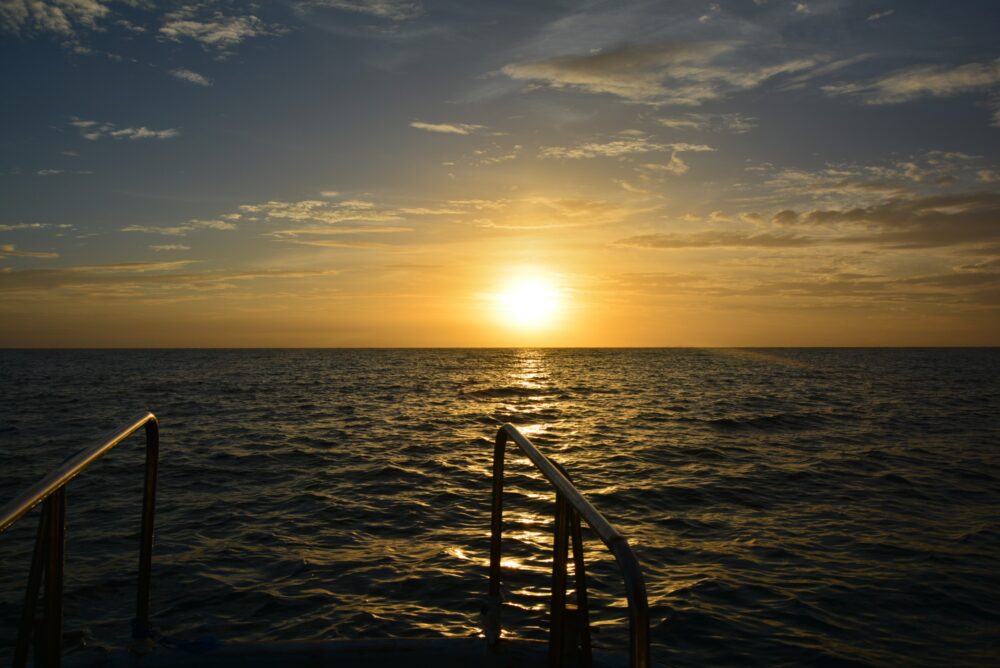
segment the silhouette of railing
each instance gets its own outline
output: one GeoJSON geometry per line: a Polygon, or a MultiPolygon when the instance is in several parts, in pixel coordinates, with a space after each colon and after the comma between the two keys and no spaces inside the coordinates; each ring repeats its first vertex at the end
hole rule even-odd
{"type": "Polygon", "coordinates": [[[493,464],[490,575],[484,630],[489,643],[495,646],[501,635],[500,613],[501,609],[500,579],[504,459],[508,441],[513,441],[556,490],[555,527],[549,645],[549,666],[560,667],[566,654],[577,654],[581,665],[590,666],[591,658],[586,580],[582,543],[581,517],[588,523],[615,557],[623,577],[629,613],[630,663],[631,668],[646,668],[650,667],[649,617],[646,591],[641,568],[627,541],[575,487],[561,466],[546,457],[511,424],[503,424],[496,434],[493,464]],[[572,533],[576,587],[576,607],[568,606],[566,602],[568,538],[572,533]]]}
{"type": "MultiPolygon", "coordinates": [[[[629,612],[630,666],[636,668],[650,667],[649,620],[646,591],[640,565],[624,537],[580,494],[561,466],[546,457],[512,425],[506,423],[498,430],[494,448],[489,592],[484,628],[489,644],[496,645],[501,635],[500,565],[503,503],[503,470],[507,442],[513,440],[556,490],[556,512],[549,648],[549,666],[560,666],[568,651],[577,654],[582,665],[589,666],[591,661],[586,577],[582,543],[581,516],[612,552],[622,573],[629,612]],[[568,541],[572,535],[576,597],[576,607],[566,604],[568,541]]],[[[25,667],[33,635],[36,641],[35,665],[44,668],[60,665],[63,615],[63,565],[65,553],[65,490],[68,482],[144,426],[146,439],[146,451],[136,615],[131,626],[137,650],[150,643],[153,636],[150,620],[150,585],[159,437],[158,420],[149,411],[124,428],[106,437],[103,441],[76,454],[0,510],[0,535],[37,505],[42,506],[13,662],[15,668],[25,667]],[[44,577],[43,616],[36,624],[35,613],[44,577]]]]}
{"type": "Polygon", "coordinates": [[[159,443],[158,421],[153,413],[147,412],[124,428],[111,434],[98,444],[78,452],[41,480],[0,509],[0,533],[4,532],[36,506],[43,505],[37,533],[13,661],[14,668],[23,668],[26,664],[32,636],[36,639],[35,665],[44,668],[60,666],[62,646],[63,596],[63,571],[65,551],[65,491],[68,483],[92,464],[141,428],[145,427],[146,445],[145,476],[141,528],[138,586],[135,618],[132,624],[132,637],[141,643],[152,637],[149,615],[154,512],[159,443]],[[41,624],[36,625],[35,611],[44,575],[45,592],[41,624]]]}

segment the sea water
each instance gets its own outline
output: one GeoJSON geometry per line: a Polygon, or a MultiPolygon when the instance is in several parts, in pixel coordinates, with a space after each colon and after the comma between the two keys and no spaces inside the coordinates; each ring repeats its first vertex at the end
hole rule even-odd
{"type": "MultiPolygon", "coordinates": [[[[67,457],[148,408],[160,416],[162,437],[152,603],[154,622],[166,638],[200,642],[476,635],[487,584],[492,439],[503,421],[515,424],[544,452],[564,465],[587,497],[629,539],[646,573],[654,660],[675,665],[997,665],[1000,647],[1000,353],[997,349],[243,350],[0,351],[0,502],[5,502],[67,457]]],[[[65,599],[67,648],[123,645],[134,610],[143,447],[139,435],[93,466],[69,486],[65,599]]],[[[509,636],[545,639],[551,559],[552,493],[511,445],[505,498],[504,627],[509,636]]],[[[624,590],[615,564],[593,533],[585,534],[595,646],[627,651],[624,590]]],[[[38,510],[0,537],[0,660],[8,661],[18,623],[38,510]]]]}

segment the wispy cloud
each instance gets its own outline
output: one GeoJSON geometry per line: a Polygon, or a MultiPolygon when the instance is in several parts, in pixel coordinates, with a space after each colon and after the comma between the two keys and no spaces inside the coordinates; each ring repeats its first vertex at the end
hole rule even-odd
{"type": "Polygon", "coordinates": [[[70,121],[70,125],[78,128],[82,137],[89,140],[94,141],[105,138],[138,140],[143,139],[156,139],[160,140],[174,138],[180,136],[180,131],[175,128],[168,128],[160,130],[150,129],[144,126],[132,127],[119,127],[109,122],[101,122],[73,117],[70,121]]]}
{"type": "Polygon", "coordinates": [[[327,8],[362,14],[397,21],[403,21],[415,18],[423,14],[423,8],[422,3],[409,0],[306,0],[298,5],[310,8],[327,8]]]}
{"type": "Polygon", "coordinates": [[[137,224],[129,225],[120,230],[124,232],[174,236],[184,236],[191,232],[199,230],[207,230],[230,231],[237,229],[236,225],[230,221],[219,219],[192,219],[186,223],[174,226],[153,226],[137,224]]]}
{"type": "Polygon", "coordinates": [[[186,251],[191,250],[190,246],[179,244],[159,244],[155,245],[150,245],[149,248],[154,251],[159,252],[163,252],[186,251]]]}
{"type": "Polygon", "coordinates": [[[711,114],[699,113],[688,113],[684,115],[657,119],[657,122],[665,127],[678,130],[708,131],[715,132],[731,132],[735,134],[745,133],[757,126],[757,118],[745,114],[737,113],[711,114]]]}
{"type": "Polygon", "coordinates": [[[18,223],[16,224],[0,224],[0,232],[3,232],[32,229],[43,229],[49,227],[49,225],[41,223],[18,223]]]}
{"type": "Polygon", "coordinates": [[[65,174],[73,174],[84,175],[93,174],[93,171],[85,170],[69,170],[61,169],[48,168],[35,171],[35,176],[53,176],[65,174]]]}
{"type": "Polygon", "coordinates": [[[610,200],[593,198],[533,196],[513,199],[452,201],[452,205],[465,209],[467,213],[459,219],[479,227],[510,230],[537,230],[614,224],[622,222],[631,216],[648,212],[648,209],[633,208],[610,200]]]}
{"type": "Polygon", "coordinates": [[[206,77],[189,69],[183,68],[176,68],[169,71],[170,75],[180,80],[188,82],[199,86],[203,86],[207,87],[212,85],[212,81],[206,77]]]}
{"type": "Polygon", "coordinates": [[[710,146],[702,144],[680,143],[663,143],[650,141],[643,137],[626,137],[604,142],[588,142],[569,147],[556,146],[543,148],[540,153],[540,157],[551,158],[574,159],[584,159],[600,157],[620,157],[632,154],[639,154],[653,152],[671,152],[675,153],[690,152],[711,152],[717,150],[710,146]]]}
{"type": "Polygon", "coordinates": [[[816,241],[807,237],[789,234],[781,235],[766,233],[757,233],[718,231],[706,231],[695,233],[668,233],[641,235],[625,238],[614,243],[619,246],[658,249],[680,249],[722,247],[745,248],[789,248],[815,245],[816,241]]]}
{"type": "Polygon", "coordinates": [[[273,232],[269,236],[280,237],[320,236],[325,235],[332,236],[366,234],[393,234],[403,232],[412,232],[414,228],[410,227],[396,226],[362,225],[338,225],[334,226],[301,228],[297,229],[284,229],[273,232]]]}
{"type": "Polygon", "coordinates": [[[0,28],[15,33],[24,31],[53,33],[66,37],[72,37],[81,29],[92,30],[97,29],[99,21],[111,14],[105,3],[94,0],[4,0],[0,5],[0,28]]]}
{"type": "Polygon", "coordinates": [[[995,222],[1000,219],[1000,193],[974,192],[901,199],[891,199],[873,205],[841,209],[814,210],[799,215],[800,226],[840,226],[849,232],[840,240],[848,242],[871,242],[901,248],[930,248],[1000,241],[1000,227],[995,222]]]}
{"type": "Polygon", "coordinates": [[[487,129],[485,126],[473,124],[453,123],[431,123],[419,121],[413,121],[409,125],[413,128],[435,133],[450,134],[467,135],[483,131],[487,129]]]}
{"type": "Polygon", "coordinates": [[[19,250],[12,244],[0,244],[0,258],[9,257],[24,257],[44,259],[58,258],[59,254],[55,252],[39,251],[29,251],[19,250]]]}
{"type": "Polygon", "coordinates": [[[881,19],[892,15],[896,11],[893,9],[889,9],[883,11],[877,12],[872,14],[867,17],[866,21],[871,22],[877,21],[881,19]]]}
{"type": "Polygon", "coordinates": [[[514,79],[531,81],[557,89],[571,89],[595,94],[606,93],[634,102],[654,104],[698,105],[706,101],[721,98],[734,91],[751,89],[778,75],[803,71],[818,65],[813,58],[791,60],[774,64],[753,66],[720,63],[720,57],[734,52],[739,44],[732,42],[664,42],[647,45],[626,45],[593,54],[559,56],[531,62],[507,64],[501,72],[514,79]]]}
{"type": "Polygon", "coordinates": [[[218,11],[208,11],[195,5],[187,5],[163,15],[163,22],[158,33],[165,39],[178,42],[188,39],[201,43],[205,47],[223,51],[231,48],[248,39],[260,36],[277,34],[281,29],[266,25],[263,21],[253,14],[230,16],[218,11]]]}
{"type": "Polygon", "coordinates": [[[180,271],[188,268],[194,260],[155,262],[128,262],[100,265],[75,266],[58,269],[40,269],[0,271],[0,288],[7,293],[19,292],[26,294],[44,292],[50,295],[56,290],[67,292],[73,297],[86,296],[106,299],[192,292],[199,294],[209,291],[232,290],[238,282],[307,279],[337,274],[337,270],[268,269],[238,271],[180,271]]]}
{"type": "Polygon", "coordinates": [[[721,13],[721,8],[719,4],[714,2],[709,4],[708,8],[705,14],[701,15],[698,19],[700,23],[709,23],[710,21],[721,13]]]}
{"type": "Polygon", "coordinates": [[[938,65],[929,65],[907,68],[867,82],[859,83],[853,82],[826,85],[822,88],[828,95],[861,95],[868,104],[891,104],[904,102],[923,97],[948,97],[960,94],[994,89],[1000,82],[1000,59],[985,63],[970,63],[958,66],[938,65]]]}
{"type": "Polygon", "coordinates": [[[335,201],[323,200],[271,201],[258,204],[246,204],[239,207],[239,216],[251,220],[262,220],[266,222],[287,222],[308,223],[329,226],[347,222],[389,222],[401,220],[401,214],[391,209],[383,208],[368,200],[350,199],[335,201]]]}

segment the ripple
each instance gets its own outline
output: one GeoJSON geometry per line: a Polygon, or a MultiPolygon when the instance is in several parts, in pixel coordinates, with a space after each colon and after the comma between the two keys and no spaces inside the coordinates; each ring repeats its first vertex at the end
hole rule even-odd
{"type": "MultiPolygon", "coordinates": [[[[8,499],[76,450],[147,407],[161,415],[162,442],[153,605],[156,623],[178,642],[475,634],[486,585],[493,438],[499,422],[512,421],[559,463],[636,548],[649,589],[655,659],[673,665],[984,665],[995,661],[997,564],[1000,547],[1000,418],[1000,351],[790,350],[760,351],[628,350],[2,351],[0,363],[0,499],[8,499]]],[[[121,447],[70,485],[66,601],[68,644],[118,644],[132,615],[142,448],[138,440],[121,447]]],[[[551,562],[552,492],[529,464],[508,445],[504,525],[505,627],[518,637],[545,639],[551,562]]],[[[620,575],[598,539],[585,531],[596,647],[619,650],[627,642],[620,575]]],[[[29,518],[0,539],[0,602],[0,661],[9,661],[36,520],[29,518]]]]}

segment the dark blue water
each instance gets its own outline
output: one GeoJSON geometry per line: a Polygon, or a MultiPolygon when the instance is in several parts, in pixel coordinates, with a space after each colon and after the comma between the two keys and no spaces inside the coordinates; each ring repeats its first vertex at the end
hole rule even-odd
{"type": "MultiPolygon", "coordinates": [[[[639,350],[1,351],[0,359],[0,500],[5,501],[73,452],[147,408],[161,416],[162,446],[153,601],[155,623],[169,636],[261,640],[476,634],[487,578],[491,441],[498,423],[511,421],[569,470],[590,500],[629,538],[646,570],[656,660],[677,665],[998,665],[1000,639],[1000,350],[639,350]]],[[[75,480],[68,491],[67,645],[120,645],[133,611],[141,487],[141,437],[75,480]]],[[[505,626],[512,635],[544,639],[551,535],[551,495],[523,459],[509,461],[505,558],[505,626]]],[[[0,537],[0,641],[6,661],[17,624],[36,514],[0,537]]],[[[593,535],[587,544],[598,647],[625,648],[623,592],[613,563],[593,535]]]]}

